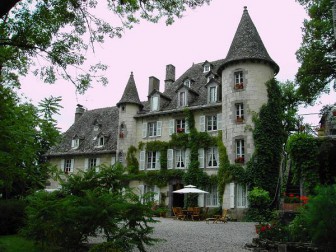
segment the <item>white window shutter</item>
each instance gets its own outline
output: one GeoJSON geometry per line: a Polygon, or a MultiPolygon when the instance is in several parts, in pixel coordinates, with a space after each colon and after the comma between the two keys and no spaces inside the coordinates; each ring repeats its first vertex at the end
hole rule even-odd
{"type": "Polygon", "coordinates": [[[186,120],[185,123],[185,133],[190,133],[189,124],[188,120],[186,120]]]}
{"type": "Polygon", "coordinates": [[[88,172],[89,160],[88,158],[85,158],[84,163],[84,169],[85,173],[87,170],[88,172]]]}
{"type": "Polygon", "coordinates": [[[116,162],[116,157],[114,156],[112,156],[111,161],[111,165],[113,166],[116,162]]]}
{"type": "Polygon", "coordinates": [[[144,185],[140,185],[138,186],[139,194],[139,198],[142,204],[143,202],[144,189],[144,185]]]}
{"type": "Polygon", "coordinates": [[[200,116],[199,122],[200,124],[200,132],[205,132],[205,116],[200,116]]]}
{"type": "Polygon", "coordinates": [[[173,149],[167,149],[167,169],[173,169],[173,163],[174,165],[173,158],[173,149]]]}
{"type": "Polygon", "coordinates": [[[215,100],[217,103],[218,99],[218,86],[216,86],[215,89],[215,100]]]}
{"type": "Polygon", "coordinates": [[[70,172],[73,172],[74,170],[74,159],[71,159],[71,165],[70,172]]]}
{"type": "Polygon", "coordinates": [[[142,132],[142,136],[144,139],[147,135],[147,123],[143,123],[142,132]]]}
{"type": "Polygon", "coordinates": [[[219,160],[220,162],[219,158],[219,154],[218,147],[215,147],[215,156],[217,163],[217,167],[219,167],[219,160]]]}
{"type": "Polygon", "coordinates": [[[198,150],[198,154],[199,168],[204,168],[204,149],[202,148],[198,150]]]}
{"type": "Polygon", "coordinates": [[[171,135],[175,132],[174,129],[175,120],[174,119],[170,119],[172,120],[169,120],[169,135],[171,135]]]}
{"type": "Polygon", "coordinates": [[[198,206],[204,206],[204,199],[205,195],[203,194],[199,194],[198,197],[198,206]]]}
{"type": "Polygon", "coordinates": [[[160,169],[161,168],[160,157],[160,151],[156,151],[156,162],[155,167],[156,169],[160,169]]]}
{"type": "Polygon", "coordinates": [[[230,191],[230,208],[234,208],[235,206],[235,185],[234,183],[230,183],[229,185],[230,191]]]}
{"type": "Polygon", "coordinates": [[[63,158],[60,163],[60,167],[62,171],[64,171],[65,161],[63,158]]]}
{"type": "Polygon", "coordinates": [[[139,165],[139,169],[142,170],[146,169],[145,168],[145,151],[140,151],[139,165]]]}
{"type": "Polygon", "coordinates": [[[222,130],[222,114],[220,113],[218,114],[217,115],[217,130],[222,130]]]}
{"type": "Polygon", "coordinates": [[[100,166],[99,168],[100,164],[100,158],[96,158],[96,164],[95,171],[98,172],[99,172],[100,166]]]}
{"type": "Polygon", "coordinates": [[[189,148],[185,150],[185,168],[188,169],[190,162],[190,149],[189,148]]]}
{"type": "Polygon", "coordinates": [[[158,186],[154,186],[154,194],[155,192],[154,197],[154,201],[158,203],[160,202],[160,188],[158,186]]]}
{"type": "Polygon", "coordinates": [[[157,130],[156,134],[157,136],[161,136],[162,128],[162,121],[157,121],[157,130]]]}

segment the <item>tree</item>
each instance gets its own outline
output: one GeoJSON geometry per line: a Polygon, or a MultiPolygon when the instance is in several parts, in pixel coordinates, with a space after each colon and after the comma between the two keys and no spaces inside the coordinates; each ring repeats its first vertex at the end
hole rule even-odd
{"type": "Polygon", "coordinates": [[[80,93],[88,89],[94,79],[103,84],[107,84],[107,79],[102,75],[102,71],[106,70],[106,66],[100,63],[86,67],[86,51],[90,48],[94,51],[94,43],[103,43],[106,37],[120,37],[125,28],[130,28],[141,19],[156,22],[162,17],[166,17],[166,23],[171,24],[175,17],[181,17],[187,6],[193,8],[210,2],[212,0],[188,0],[184,1],[178,0],[117,0],[107,1],[85,0],[48,0],[42,1],[20,0],[9,0],[0,2],[0,83],[15,86],[19,86],[18,76],[26,76],[31,67],[35,75],[39,75],[42,80],[47,83],[53,83],[60,77],[73,83],[80,93]],[[109,20],[105,20],[95,14],[98,8],[110,10],[115,17],[114,21],[118,20],[117,24],[111,24],[109,20]],[[40,67],[34,63],[38,60],[40,67]]]}
{"type": "MultiPolygon", "coordinates": [[[[298,91],[302,100],[311,105],[322,93],[328,93],[331,81],[336,79],[336,40],[334,36],[332,12],[332,0],[297,0],[301,5],[305,7],[309,15],[310,19],[304,21],[303,36],[303,40],[300,48],[297,52],[297,58],[301,65],[296,76],[299,87],[298,91]]],[[[336,84],[332,87],[336,90],[336,84]]]]}
{"type": "Polygon", "coordinates": [[[27,195],[28,193],[45,187],[45,183],[48,177],[49,167],[46,159],[44,155],[49,148],[57,142],[59,136],[59,132],[55,126],[56,122],[52,119],[52,115],[58,111],[59,105],[57,105],[60,99],[54,97],[48,98],[41,102],[39,108],[29,103],[22,103],[15,93],[11,89],[0,85],[0,193],[4,199],[27,195]]]}
{"type": "Polygon", "coordinates": [[[155,222],[151,217],[153,213],[151,209],[153,202],[145,200],[142,205],[140,198],[126,186],[128,180],[124,168],[120,165],[116,165],[111,167],[102,166],[97,174],[94,169],[84,173],[75,174],[71,175],[63,185],[62,190],[51,193],[39,192],[29,197],[29,204],[27,210],[27,225],[24,229],[24,234],[32,240],[52,246],[59,246],[70,251],[79,251],[80,249],[90,236],[95,236],[99,235],[105,237],[106,241],[89,251],[133,251],[135,246],[141,251],[145,251],[144,245],[150,245],[156,240],[150,237],[153,230],[148,224],[155,222]]]}

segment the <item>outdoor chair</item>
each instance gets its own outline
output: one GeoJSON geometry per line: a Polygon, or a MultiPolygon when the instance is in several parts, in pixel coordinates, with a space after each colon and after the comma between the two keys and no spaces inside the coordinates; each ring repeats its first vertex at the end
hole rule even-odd
{"type": "Polygon", "coordinates": [[[200,220],[201,215],[200,217],[201,208],[197,207],[194,207],[192,212],[191,217],[193,221],[196,220],[200,220]]]}
{"type": "Polygon", "coordinates": [[[182,208],[180,207],[173,207],[173,212],[175,220],[176,219],[185,220],[186,216],[182,211],[182,208]]]}
{"type": "Polygon", "coordinates": [[[205,207],[204,209],[203,207],[203,210],[201,214],[201,219],[204,220],[208,218],[208,215],[209,207],[205,207]]]}
{"type": "Polygon", "coordinates": [[[209,223],[209,221],[213,221],[213,223],[217,223],[219,222],[226,223],[228,220],[228,209],[223,209],[222,214],[223,215],[215,215],[211,218],[207,218],[206,221],[206,223],[209,223]]]}

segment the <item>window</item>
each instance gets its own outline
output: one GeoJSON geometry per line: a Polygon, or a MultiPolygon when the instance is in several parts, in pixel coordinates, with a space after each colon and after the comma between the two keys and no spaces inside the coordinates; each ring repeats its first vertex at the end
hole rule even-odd
{"type": "Polygon", "coordinates": [[[153,122],[143,123],[143,138],[147,137],[154,137],[161,136],[162,121],[156,121],[158,122],[153,122]]]}
{"type": "Polygon", "coordinates": [[[210,193],[206,194],[206,206],[218,206],[219,202],[218,201],[218,195],[217,186],[210,186],[212,187],[208,187],[207,190],[210,193]]]}
{"type": "Polygon", "coordinates": [[[118,155],[118,161],[119,163],[123,163],[123,153],[120,151],[118,155]]]}
{"type": "Polygon", "coordinates": [[[191,83],[192,82],[188,79],[184,81],[184,85],[188,87],[190,87],[191,83]]]}
{"type": "Polygon", "coordinates": [[[105,137],[104,136],[100,136],[98,139],[98,144],[96,144],[100,147],[105,145],[105,137]]]}
{"type": "Polygon", "coordinates": [[[215,115],[210,115],[212,116],[207,116],[207,131],[216,131],[217,129],[217,116],[215,115]]]}
{"type": "Polygon", "coordinates": [[[123,104],[123,106],[121,106],[121,110],[122,112],[126,112],[126,108],[123,104]]]}
{"type": "Polygon", "coordinates": [[[153,202],[154,200],[155,190],[155,186],[144,185],[144,194],[148,194],[148,197],[145,198],[145,201],[148,202],[153,202]]]}
{"type": "Polygon", "coordinates": [[[239,122],[243,122],[244,120],[244,108],[243,103],[237,103],[236,105],[235,103],[236,111],[236,121],[239,122]]]}
{"type": "Polygon", "coordinates": [[[178,168],[185,168],[185,154],[184,150],[178,149],[180,150],[175,150],[175,167],[178,168]]]}
{"type": "Polygon", "coordinates": [[[245,185],[243,185],[237,184],[237,189],[236,202],[237,208],[246,208],[247,206],[247,189],[245,185]]]}
{"type": "Polygon", "coordinates": [[[238,163],[244,163],[245,159],[244,161],[244,140],[242,139],[238,139],[240,140],[236,140],[236,157],[235,162],[238,163]]]}
{"type": "Polygon", "coordinates": [[[213,86],[209,87],[209,103],[212,103],[217,102],[217,86],[213,86]]]}
{"type": "Polygon", "coordinates": [[[170,120],[169,121],[169,135],[172,135],[174,133],[189,133],[189,127],[188,122],[184,119],[172,119],[170,120]]]}
{"type": "Polygon", "coordinates": [[[207,157],[206,155],[207,161],[207,167],[209,168],[218,167],[218,151],[216,147],[212,147],[208,149],[207,150],[207,157]]]}
{"type": "Polygon", "coordinates": [[[89,164],[89,169],[92,169],[96,167],[97,165],[97,159],[95,158],[91,158],[90,157],[89,162],[88,166],[89,164]]]}
{"type": "Polygon", "coordinates": [[[124,138],[126,135],[126,125],[123,123],[121,123],[120,128],[119,134],[119,138],[124,138]]]}
{"type": "Polygon", "coordinates": [[[234,75],[234,79],[235,89],[243,89],[244,86],[243,73],[242,71],[237,71],[239,72],[235,72],[234,75]]]}
{"type": "Polygon", "coordinates": [[[179,91],[178,98],[178,105],[179,107],[183,107],[187,105],[186,98],[186,93],[185,91],[181,91],[180,93],[179,91]]]}
{"type": "Polygon", "coordinates": [[[74,159],[64,159],[66,160],[62,160],[62,166],[64,173],[69,174],[67,173],[73,172],[74,163],[74,159]]]}
{"type": "Polygon", "coordinates": [[[73,140],[72,138],[71,148],[75,149],[79,147],[79,138],[74,138],[73,140]]]}
{"type": "Polygon", "coordinates": [[[148,136],[153,137],[151,136],[156,136],[157,129],[157,125],[156,122],[151,122],[149,123],[148,124],[148,136]]]}
{"type": "Polygon", "coordinates": [[[207,64],[205,65],[204,66],[203,70],[204,74],[205,72],[209,72],[210,70],[210,66],[211,65],[207,64]]]}
{"type": "Polygon", "coordinates": [[[150,100],[151,110],[151,111],[155,111],[159,110],[159,97],[157,96],[152,96],[150,100]]]}
{"type": "Polygon", "coordinates": [[[148,169],[146,170],[160,169],[160,152],[158,151],[147,151],[149,152],[144,151],[140,151],[139,166],[140,170],[143,170],[148,169]]]}
{"type": "Polygon", "coordinates": [[[189,155],[190,157],[190,150],[188,149],[182,150],[184,149],[168,149],[167,152],[167,168],[170,169],[181,169],[188,168],[190,160],[189,155]]]}
{"type": "Polygon", "coordinates": [[[185,132],[186,122],[185,124],[185,119],[177,119],[176,122],[176,133],[183,133],[185,132]]]}
{"type": "Polygon", "coordinates": [[[199,118],[199,122],[200,132],[210,131],[214,131],[222,129],[222,115],[221,113],[217,113],[219,114],[208,116],[200,116],[199,118]]]}

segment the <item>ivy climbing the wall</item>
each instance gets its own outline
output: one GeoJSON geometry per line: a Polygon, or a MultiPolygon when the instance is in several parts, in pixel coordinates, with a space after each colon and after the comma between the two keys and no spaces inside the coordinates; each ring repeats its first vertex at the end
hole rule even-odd
{"type": "Polygon", "coordinates": [[[283,125],[283,105],[281,100],[282,94],[277,82],[274,78],[266,83],[268,96],[268,102],[261,107],[259,114],[260,115],[253,118],[254,124],[253,135],[255,147],[255,150],[253,155],[247,166],[248,173],[251,185],[261,188],[269,192],[271,197],[275,195],[278,182],[279,170],[283,149],[283,145],[286,140],[286,134],[283,125]]]}

